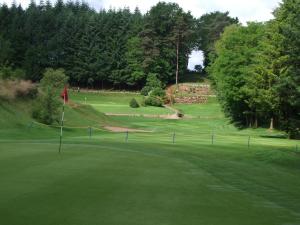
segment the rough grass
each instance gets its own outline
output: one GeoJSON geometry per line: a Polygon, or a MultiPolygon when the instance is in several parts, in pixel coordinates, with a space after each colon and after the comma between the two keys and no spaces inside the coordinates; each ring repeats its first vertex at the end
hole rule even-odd
{"type": "MultiPolygon", "coordinates": [[[[260,224],[265,225],[300,224],[300,151],[295,151],[295,146],[300,143],[282,138],[282,133],[275,131],[271,133],[264,129],[249,129],[241,131],[235,128],[222,116],[217,103],[213,102],[204,105],[180,105],[176,106],[189,114],[199,116],[193,119],[171,120],[137,117],[119,117],[112,119],[102,114],[99,108],[95,109],[88,107],[68,108],[66,114],[66,124],[70,126],[95,125],[113,123],[135,128],[141,128],[155,131],[151,133],[130,133],[126,143],[126,133],[112,133],[96,129],[90,139],[86,128],[65,128],[62,153],[58,155],[58,140],[59,128],[38,126],[27,129],[26,124],[31,120],[25,109],[30,107],[24,103],[8,104],[0,108],[0,117],[6,116],[6,120],[0,120],[0,212],[1,224],[17,225],[22,224],[38,225],[42,224],[49,225],[59,224],[70,225],[92,224],[119,225],[203,225],[211,224],[218,225],[247,225],[260,224]],[[210,144],[212,131],[214,135],[214,144],[210,144]],[[251,136],[251,146],[247,146],[248,136],[251,136]],[[175,143],[173,144],[173,132],[175,132],[175,143]],[[5,128],[10,124],[10,129],[5,128]]],[[[120,95],[116,96],[115,104],[121,103],[120,95]]]]}

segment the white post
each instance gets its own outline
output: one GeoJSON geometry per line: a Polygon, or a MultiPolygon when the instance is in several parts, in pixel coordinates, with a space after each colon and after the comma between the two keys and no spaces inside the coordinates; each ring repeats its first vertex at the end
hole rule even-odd
{"type": "Polygon", "coordinates": [[[66,100],[65,93],[64,95],[64,101],[62,113],[61,122],[60,138],[59,151],[60,154],[61,152],[62,140],[63,132],[64,118],[64,111],[66,100]]]}

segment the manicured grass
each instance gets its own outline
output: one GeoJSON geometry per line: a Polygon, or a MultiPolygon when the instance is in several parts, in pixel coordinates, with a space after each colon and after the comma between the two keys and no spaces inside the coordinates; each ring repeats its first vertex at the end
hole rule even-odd
{"type": "MultiPolygon", "coordinates": [[[[66,127],[64,134],[62,154],[58,154],[58,142],[59,128],[36,124],[30,128],[26,126],[31,120],[29,110],[23,110],[27,104],[13,104],[8,103],[0,105],[0,116],[6,116],[7,120],[0,120],[0,224],[18,225],[22,224],[39,225],[55,225],[59,224],[70,225],[95,224],[116,225],[211,225],[267,225],[300,224],[300,148],[297,152],[295,146],[300,145],[299,141],[285,139],[281,132],[262,129],[253,129],[239,130],[228,123],[222,114],[218,104],[213,100],[205,105],[174,105],[195,118],[179,120],[168,120],[138,117],[106,117],[100,109],[80,105],[75,108],[66,108],[66,127]],[[102,129],[103,125],[119,126],[145,129],[153,132],[147,133],[130,133],[126,143],[124,133],[111,133],[102,129]],[[88,125],[93,127],[93,134],[90,139],[87,130],[88,125]],[[214,144],[210,142],[214,133],[214,144]],[[247,140],[251,136],[249,149],[247,140]],[[175,131],[175,142],[173,145],[173,135],[175,131]]],[[[119,95],[115,98],[113,94],[106,99],[111,99],[113,104],[123,104],[119,95]]],[[[96,105],[98,96],[88,98],[96,105]]],[[[132,97],[130,93],[128,99],[132,97]]]]}
{"type": "Polygon", "coordinates": [[[74,92],[70,92],[70,100],[84,104],[88,104],[92,106],[99,111],[105,113],[110,113],[121,114],[119,113],[128,114],[150,114],[159,115],[172,114],[173,112],[165,108],[161,107],[151,107],[151,106],[135,108],[130,108],[129,103],[132,98],[136,98],[140,105],[142,101],[142,96],[137,93],[119,93],[101,92],[97,93],[79,92],[81,93],[74,92]]]}
{"type": "Polygon", "coordinates": [[[217,101],[216,98],[211,97],[210,99],[209,97],[208,103],[204,104],[175,104],[175,107],[181,110],[184,114],[184,115],[196,117],[201,118],[212,119],[217,120],[225,117],[222,111],[221,110],[220,106],[217,101]]]}

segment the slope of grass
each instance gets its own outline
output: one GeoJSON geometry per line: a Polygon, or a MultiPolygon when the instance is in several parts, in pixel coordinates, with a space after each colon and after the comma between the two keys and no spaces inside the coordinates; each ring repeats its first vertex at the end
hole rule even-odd
{"type": "MultiPolygon", "coordinates": [[[[49,225],[59,224],[70,225],[95,224],[114,225],[118,224],[127,225],[205,225],[209,224],[220,225],[267,225],[300,224],[300,194],[298,190],[300,185],[300,150],[296,151],[295,146],[300,142],[279,138],[282,133],[277,131],[271,132],[264,129],[253,129],[239,130],[229,124],[227,119],[223,117],[218,104],[213,101],[205,105],[174,105],[195,119],[171,120],[137,117],[106,117],[99,109],[88,106],[75,106],[66,109],[66,127],[64,134],[62,153],[58,155],[58,139],[59,129],[38,124],[30,129],[26,128],[27,121],[31,121],[28,104],[23,103],[7,104],[0,108],[1,119],[0,134],[0,224],[18,225],[23,224],[38,225],[42,224],[49,225]],[[150,133],[130,133],[127,142],[125,133],[112,133],[99,129],[95,129],[90,139],[86,126],[100,127],[107,124],[120,125],[141,128],[154,131],[150,133]],[[251,136],[250,147],[248,145],[248,136],[251,136]],[[215,136],[212,144],[212,132],[215,136]]],[[[108,97],[117,104],[122,104],[118,93],[116,98],[108,97]]],[[[96,105],[98,97],[93,101],[96,105]]]]}
{"type": "MultiPolygon", "coordinates": [[[[0,128],[0,138],[6,139],[7,138],[21,139],[28,138],[42,138],[57,137],[59,133],[60,120],[51,126],[44,125],[34,120],[31,116],[33,101],[29,100],[20,100],[15,102],[1,102],[0,107],[0,128]]],[[[66,135],[70,134],[71,136],[81,134],[86,135],[88,127],[93,127],[99,129],[103,129],[103,126],[116,124],[113,118],[111,118],[96,110],[90,105],[73,104],[65,106],[65,117],[64,122],[66,135]]],[[[116,123],[120,125],[121,121],[116,123]]]]}

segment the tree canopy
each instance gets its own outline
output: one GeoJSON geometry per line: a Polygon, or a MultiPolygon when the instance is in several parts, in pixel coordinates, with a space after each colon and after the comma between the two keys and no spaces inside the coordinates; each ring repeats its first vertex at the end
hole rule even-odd
{"type": "Polygon", "coordinates": [[[227,28],[215,46],[215,55],[209,68],[209,72],[217,90],[219,99],[227,116],[231,118],[233,122],[241,126],[263,126],[269,123],[271,129],[275,127],[286,131],[290,138],[300,137],[300,44],[299,40],[300,34],[300,0],[284,0],[280,7],[274,11],[275,19],[265,23],[250,23],[246,26],[238,25],[233,25],[227,28]]]}
{"type": "Polygon", "coordinates": [[[91,86],[100,87],[107,86],[117,88],[142,88],[145,84],[149,73],[156,73],[158,78],[165,84],[175,81],[176,65],[176,42],[180,45],[178,49],[179,58],[178,62],[181,74],[187,70],[188,56],[193,47],[192,32],[194,28],[194,19],[189,12],[185,12],[177,4],[161,2],[151,8],[147,15],[142,15],[138,8],[133,12],[126,8],[116,10],[114,9],[95,11],[85,3],[73,2],[65,3],[59,0],[53,5],[49,2],[41,1],[38,6],[33,0],[26,10],[14,4],[10,7],[4,4],[0,8],[0,66],[10,66],[23,69],[26,73],[26,78],[35,81],[40,81],[46,68],[58,69],[63,68],[66,74],[70,79],[70,84],[76,86],[91,86]]]}
{"type": "Polygon", "coordinates": [[[215,53],[215,47],[214,47],[216,42],[220,37],[226,27],[231,25],[234,24],[238,24],[239,22],[238,18],[233,18],[229,16],[229,12],[225,12],[225,13],[217,11],[216,12],[208,13],[201,16],[197,21],[197,30],[196,28],[197,36],[196,34],[197,40],[196,45],[199,50],[203,51],[204,55],[204,66],[207,67],[210,63],[211,60],[212,62],[213,57],[209,57],[210,55],[215,53]]]}

